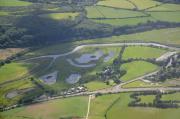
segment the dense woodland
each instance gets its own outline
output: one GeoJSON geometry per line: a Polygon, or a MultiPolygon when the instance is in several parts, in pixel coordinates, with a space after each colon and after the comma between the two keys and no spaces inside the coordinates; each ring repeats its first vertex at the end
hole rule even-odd
{"type": "MultiPolygon", "coordinates": [[[[69,3],[63,0],[53,0],[53,2],[59,2],[53,5],[52,0],[24,0],[25,1],[30,1],[39,4],[34,4],[30,6],[26,7],[2,7],[3,10],[9,10],[14,11],[22,9],[24,11],[33,10],[33,12],[27,12],[28,15],[24,15],[21,17],[16,17],[16,13],[12,13],[15,15],[11,16],[0,17],[2,23],[7,21],[11,22],[12,19],[12,24],[6,25],[0,25],[0,48],[19,47],[26,47],[43,46],[49,44],[60,42],[66,42],[74,40],[78,40],[91,39],[111,36],[116,35],[128,34],[132,33],[145,31],[154,29],[167,28],[176,27],[180,26],[180,23],[167,22],[157,21],[152,22],[151,20],[146,23],[142,23],[135,26],[128,26],[128,25],[120,27],[116,26],[117,27],[106,24],[102,24],[93,22],[86,18],[86,14],[84,6],[79,6],[75,3],[69,3]],[[74,12],[78,12],[81,14],[73,20],[54,20],[38,16],[43,13],[52,13],[48,11],[42,10],[45,6],[49,8],[54,7],[59,7],[64,8],[59,11],[64,12],[69,11],[74,12]],[[37,2],[43,2],[43,4],[39,3],[37,2]],[[51,4],[48,3],[51,2],[51,4]]],[[[92,1],[95,2],[97,1],[92,1]]]]}

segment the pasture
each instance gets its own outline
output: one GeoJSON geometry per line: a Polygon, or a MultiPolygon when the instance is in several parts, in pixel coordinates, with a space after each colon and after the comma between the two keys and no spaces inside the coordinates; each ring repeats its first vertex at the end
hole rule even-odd
{"type": "Polygon", "coordinates": [[[151,8],[145,11],[179,11],[180,9],[180,5],[178,4],[165,4],[155,7],[151,8]]]}
{"type": "Polygon", "coordinates": [[[1,11],[0,12],[0,16],[5,16],[9,15],[9,12],[1,11]]]}
{"type": "Polygon", "coordinates": [[[122,9],[118,9],[106,7],[100,6],[88,6],[87,8],[86,6],[87,16],[87,17],[93,19],[97,18],[99,19],[103,18],[112,19],[116,19],[125,18],[132,17],[147,16],[142,12],[134,11],[122,9]]]}
{"type": "Polygon", "coordinates": [[[102,0],[98,2],[97,5],[105,6],[117,8],[130,9],[134,9],[135,7],[132,3],[126,0],[102,0]]]}
{"type": "Polygon", "coordinates": [[[91,40],[92,39],[81,40],[83,41],[78,41],[67,43],[51,45],[44,48],[39,49],[28,53],[23,56],[25,58],[35,57],[37,56],[46,55],[59,54],[68,52],[74,49],[76,46],[84,44],[88,44],[103,43],[114,43],[127,41],[128,42],[136,41],[149,42],[154,42],[173,45],[179,45],[180,43],[180,35],[178,35],[180,32],[180,27],[176,27],[178,28],[169,28],[154,30],[137,33],[125,35],[115,36],[113,36],[105,38],[99,38],[91,40]]]}
{"type": "Polygon", "coordinates": [[[131,18],[117,19],[93,19],[93,21],[98,23],[105,24],[109,24],[115,26],[129,26],[127,25],[132,26],[133,26],[137,25],[141,23],[147,23],[149,21],[157,21],[151,17],[136,17],[138,18],[134,17],[136,18],[131,18]]]}
{"type": "MultiPolygon", "coordinates": [[[[152,108],[146,107],[148,108],[138,107],[128,107],[128,103],[132,100],[129,96],[130,96],[130,93],[121,93],[119,94],[112,94],[100,96],[92,100],[91,106],[90,115],[89,119],[103,119],[105,115],[109,119],[117,119],[117,117],[121,117],[125,119],[131,119],[135,118],[140,119],[173,119],[179,119],[180,116],[179,115],[180,109],[164,109],[152,108]]],[[[151,101],[150,99],[146,99],[145,101],[151,101]]]]}
{"type": "Polygon", "coordinates": [[[129,25],[127,26],[132,26],[140,24],[150,22],[148,21],[152,21],[154,22],[159,21],[174,22],[179,23],[180,21],[179,8],[180,5],[176,4],[162,3],[157,1],[151,0],[120,0],[122,1],[116,0],[102,0],[104,1],[99,1],[96,6],[87,7],[86,9],[87,11],[87,17],[91,19],[92,21],[103,24],[109,24],[115,26],[124,26],[129,25]]]}
{"type": "Polygon", "coordinates": [[[178,92],[179,93],[175,93],[166,95],[162,95],[161,100],[180,100],[180,93],[178,92]]]}
{"type": "Polygon", "coordinates": [[[35,85],[28,79],[24,80],[21,80],[14,82],[6,84],[4,84],[4,85],[0,87],[0,105],[3,105],[8,106],[14,104],[16,104],[19,100],[24,94],[26,91],[27,89],[27,91],[31,88],[35,87],[35,85]],[[18,93],[13,96],[15,97],[9,98],[11,99],[7,98],[7,94],[13,92],[13,91],[18,93]]]}
{"type": "Polygon", "coordinates": [[[27,2],[19,0],[0,0],[0,6],[12,7],[17,6],[28,6],[32,4],[31,2],[27,2]]]}
{"type": "Polygon", "coordinates": [[[139,80],[132,82],[122,86],[124,88],[130,88],[143,87],[158,87],[162,86],[162,84],[156,83],[155,84],[150,82],[146,82],[139,80]]]}
{"type": "Polygon", "coordinates": [[[0,83],[1,83],[14,80],[20,78],[25,75],[29,73],[30,69],[32,69],[33,65],[28,63],[9,63],[11,64],[7,64],[1,67],[0,70],[0,83]]]}
{"type": "Polygon", "coordinates": [[[153,18],[159,21],[174,22],[179,23],[180,21],[180,12],[178,11],[173,12],[169,11],[171,12],[165,11],[167,12],[148,12],[153,18]]]}
{"type": "Polygon", "coordinates": [[[123,64],[121,68],[125,69],[127,72],[122,78],[121,76],[121,80],[124,81],[132,80],[133,79],[144,75],[148,73],[150,73],[157,70],[158,68],[159,67],[155,65],[147,62],[141,61],[133,61],[135,62],[127,63],[123,64]]]}
{"type": "Polygon", "coordinates": [[[68,12],[70,13],[67,12],[65,13],[56,13],[44,14],[40,15],[41,17],[48,18],[55,20],[63,20],[67,19],[74,20],[76,16],[77,17],[79,14],[80,13],[76,13],[68,12]]]}
{"type": "Polygon", "coordinates": [[[157,58],[164,54],[165,52],[166,54],[166,50],[158,48],[149,47],[139,46],[130,46],[126,48],[123,54],[123,59],[136,58],[144,58],[142,59],[151,58],[157,58]]]}
{"type": "Polygon", "coordinates": [[[50,101],[37,104],[35,104],[28,106],[18,108],[7,111],[2,113],[2,117],[6,118],[7,119],[24,119],[24,117],[34,119],[41,119],[39,118],[46,119],[55,119],[72,117],[73,118],[83,118],[86,116],[88,101],[88,97],[84,96],[80,96],[82,97],[76,97],[52,100],[50,101]]]}
{"type": "Polygon", "coordinates": [[[149,103],[153,103],[154,98],[155,100],[155,95],[142,95],[138,97],[141,99],[140,103],[147,103],[145,104],[149,103]]]}

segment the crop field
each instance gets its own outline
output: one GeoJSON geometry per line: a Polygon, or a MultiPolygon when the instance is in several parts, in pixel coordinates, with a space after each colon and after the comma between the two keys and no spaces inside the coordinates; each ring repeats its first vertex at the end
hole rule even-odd
{"type": "Polygon", "coordinates": [[[59,20],[68,19],[74,20],[77,15],[78,17],[79,13],[51,13],[49,14],[43,14],[39,16],[43,17],[48,18],[55,20],[59,20]]]}
{"type": "Polygon", "coordinates": [[[164,54],[166,51],[166,50],[155,48],[150,47],[138,46],[134,46],[130,47],[127,47],[124,52],[123,55],[123,59],[136,58],[145,58],[143,59],[150,58],[157,58],[164,54]]]}
{"type": "MultiPolygon", "coordinates": [[[[140,119],[173,119],[179,119],[179,115],[180,109],[162,109],[152,108],[146,107],[148,108],[138,107],[128,107],[128,103],[132,100],[129,96],[131,94],[127,93],[123,93],[119,94],[115,94],[107,95],[100,96],[92,100],[92,103],[90,113],[90,119],[103,119],[105,114],[107,119],[117,119],[117,117],[121,117],[127,119],[137,118],[140,119]]],[[[151,101],[150,99],[146,99],[145,101],[151,101]]]]}
{"type": "Polygon", "coordinates": [[[0,0],[0,6],[27,6],[32,4],[32,3],[18,0],[0,0]]]}
{"type": "Polygon", "coordinates": [[[123,63],[122,68],[128,71],[127,72],[122,78],[121,76],[121,80],[126,81],[131,80],[138,77],[154,71],[158,69],[158,66],[155,65],[147,62],[141,61],[135,61],[133,62],[124,64],[123,63]]]}
{"type": "Polygon", "coordinates": [[[69,117],[73,118],[77,117],[78,118],[82,118],[86,116],[88,101],[88,97],[84,97],[86,96],[82,97],[76,97],[61,99],[54,100],[46,102],[40,103],[41,104],[36,104],[24,107],[22,107],[12,110],[4,112],[4,113],[1,115],[7,119],[24,119],[24,117],[34,119],[41,119],[39,118],[46,119],[51,119],[68,118],[69,117]]]}

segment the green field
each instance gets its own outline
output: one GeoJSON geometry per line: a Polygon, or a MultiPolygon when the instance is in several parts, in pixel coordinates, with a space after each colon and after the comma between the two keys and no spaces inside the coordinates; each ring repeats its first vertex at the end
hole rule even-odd
{"type": "Polygon", "coordinates": [[[122,68],[126,70],[127,72],[122,78],[121,76],[121,80],[126,81],[131,80],[138,77],[154,71],[158,69],[158,66],[155,65],[147,62],[141,61],[133,61],[135,62],[127,63],[122,65],[122,68]]]}
{"type": "Polygon", "coordinates": [[[170,4],[166,3],[166,4],[152,0],[106,0],[102,0],[97,3],[97,6],[93,6],[89,7],[86,8],[87,12],[87,17],[89,18],[93,18],[92,20],[95,22],[99,23],[108,24],[115,26],[131,26],[149,22],[150,21],[154,21],[154,22],[158,21],[175,22],[179,23],[180,21],[180,5],[176,4],[170,4]],[[137,17],[139,16],[147,16],[145,17],[137,17]],[[108,18],[115,18],[113,19],[106,19],[108,18]],[[117,18],[121,18],[122,19],[117,19],[117,18]],[[144,10],[143,12],[140,10],[144,10]],[[99,19],[102,18],[104,19],[99,19]]]}
{"type": "Polygon", "coordinates": [[[66,12],[68,13],[57,13],[43,14],[39,16],[43,17],[48,18],[55,20],[59,20],[68,19],[74,20],[77,15],[78,17],[79,13],[70,13],[66,12]]]}
{"type": "Polygon", "coordinates": [[[118,19],[107,19],[99,20],[93,19],[93,21],[98,23],[105,24],[109,24],[115,26],[133,26],[137,25],[141,23],[147,23],[149,21],[157,21],[151,17],[141,17],[139,18],[132,18],[118,19]]]}
{"type": "Polygon", "coordinates": [[[175,22],[179,23],[180,21],[180,11],[175,11],[177,12],[148,12],[153,18],[159,21],[175,22]]]}
{"type": "Polygon", "coordinates": [[[30,69],[33,67],[32,64],[24,63],[9,63],[11,64],[6,64],[6,65],[1,67],[0,70],[0,83],[2,83],[8,81],[14,80],[19,78],[29,73],[30,69]]]}
{"type": "Polygon", "coordinates": [[[18,0],[0,0],[0,6],[9,6],[7,7],[14,6],[27,6],[32,4],[32,3],[18,0]]]}
{"type": "Polygon", "coordinates": [[[76,97],[61,99],[54,100],[37,104],[35,104],[28,106],[22,107],[1,113],[3,114],[1,115],[7,119],[24,119],[24,117],[34,119],[58,119],[62,117],[77,117],[81,118],[85,117],[87,110],[88,101],[88,97],[84,97],[86,96],[82,97],[76,97]]]}
{"type": "Polygon", "coordinates": [[[26,79],[27,80],[21,80],[11,83],[6,84],[0,87],[0,105],[4,105],[8,106],[9,105],[16,104],[19,100],[24,94],[25,93],[22,93],[11,99],[7,99],[6,96],[6,94],[12,91],[15,91],[27,89],[35,87],[35,86],[30,80],[26,79]]]}
{"type": "Polygon", "coordinates": [[[150,47],[138,46],[131,46],[133,47],[129,46],[131,47],[127,47],[124,52],[123,55],[123,59],[136,58],[145,58],[143,59],[150,58],[157,58],[164,54],[164,53],[167,51],[162,49],[150,47]]]}
{"type": "MultiPolygon", "coordinates": [[[[180,118],[179,113],[180,113],[180,109],[160,109],[154,108],[132,107],[128,107],[128,103],[133,99],[130,99],[129,95],[131,94],[127,93],[122,93],[120,94],[113,94],[100,96],[92,100],[90,114],[90,118],[88,119],[102,119],[106,118],[103,116],[106,114],[107,119],[117,119],[117,117],[120,117],[126,119],[134,119],[132,118],[139,119],[178,119],[180,118]]],[[[150,98],[148,97],[149,99],[145,99],[145,101],[151,101],[150,98]]],[[[151,98],[153,97],[152,95],[151,98]]]]}
{"type": "Polygon", "coordinates": [[[132,17],[145,16],[145,14],[141,12],[128,10],[120,9],[111,8],[107,7],[99,6],[89,6],[91,7],[86,7],[87,13],[87,17],[90,18],[123,18],[132,17]]]}
{"type": "Polygon", "coordinates": [[[149,11],[176,11],[180,10],[180,5],[178,4],[164,4],[157,7],[154,7],[150,9],[146,10],[149,11]]]}
{"type": "Polygon", "coordinates": [[[155,100],[155,95],[147,95],[143,96],[143,95],[138,97],[141,99],[140,103],[144,103],[148,104],[149,103],[153,103],[154,98],[155,100]]]}
{"type": "Polygon", "coordinates": [[[179,45],[180,43],[180,35],[178,35],[180,32],[180,28],[179,27],[175,28],[171,28],[156,30],[148,31],[132,34],[117,36],[113,36],[108,38],[96,39],[102,42],[111,42],[109,41],[113,42],[132,41],[140,41],[138,40],[142,41],[155,42],[166,44],[168,44],[179,45]]]}
{"type": "Polygon", "coordinates": [[[178,92],[179,93],[175,93],[166,95],[162,95],[161,100],[180,100],[180,93],[178,92]]]}
{"type": "Polygon", "coordinates": [[[113,94],[110,95],[106,95],[100,96],[94,99],[92,99],[91,104],[90,112],[89,117],[89,119],[104,119],[104,115],[109,106],[119,97],[118,93],[117,95],[113,94]]]}
{"type": "Polygon", "coordinates": [[[100,5],[105,6],[118,8],[131,9],[135,8],[135,6],[128,1],[126,0],[102,0],[98,2],[97,5],[100,5]]]}
{"type": "Polygon", "coordinates": [[[180,32],[180,27],[176,27],[178,28],[172,28],[160,29],[156,30],[148,31],[137,33],[125,35],[108,37],[106,38],[99,38],[91,40],[92,39],[87,40],[77,41],[69,43],[59,44],[52,45],[45,47],[47,48],[42,48],[32,52],[27,53],[24,57],[26,58],[38,56],[43,55],[56,54],[65,53],[70,51],[74,49],[76,46],[84,44],[102,43],[114,43],[128,41],[126,42],[135,41],[139,41],[139,40],[147,42],[155,42],[159,43],[175,45],[179,45],[180,43],[180,35],[178,35],[180,32]]]}
{"type": "Polygon", "coordinates": [[[91,82],[85,84],[85,85],[89,91],[94,91],[99,89],[103,89],[111,87],[115,85],[116,84],[112,82],[114,81],[110,81],[110,84],[109,85],[105,85],[107,84],[101,81],[93,81],[91,82]]]}
{"type": "Polygon", "coordinates": [[[154,84],[155,83],[151,84],[153,83],[147,83],[143,81],[139,80],[137,81],[135,81],[122,86],[124,88],[130,88],[143,87],[158,87],[162,86],[162,85],[158,83],[154,84]]]}
{"type": "Polygon", "coordinates": [[[144,1],[140,0],[129,0],[132,2],[136,5],[139,10],[147,9],[148,8],[158,5],[162,4],[161,3],[153,0],[142,0],[144,1]]]}
{"type": "Polygon", "coordinates": [[[1,11],[0,12],[0,16],[5,16],[9,15],[9,12],[1,11]]]}

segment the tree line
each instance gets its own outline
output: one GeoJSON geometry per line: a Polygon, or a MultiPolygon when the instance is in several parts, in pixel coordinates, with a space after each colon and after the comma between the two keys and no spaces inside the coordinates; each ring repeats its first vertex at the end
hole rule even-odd
{"type": "Polygon", "coordinates": [[[133,107],[149,107],[164,108],[180,108],[180,106],[178,104],[180,101],[180,100],[165,100],[167,101],[161,100],[162,95],[166,95],[175,93],[177,92],[169,92],[163,93],[155,91],[149,91],[147,92],[142,92],[134,93],[130,95],[130,98],[134,99],[133,101],[129,102],[128,106],[133,107]],[[138,96],[146,96],[148,95],[155,95],[155,100],[154,98],[153,102],[151,102],[145,103],[147,102],[141,103],[141,98],[138,96]]]}

